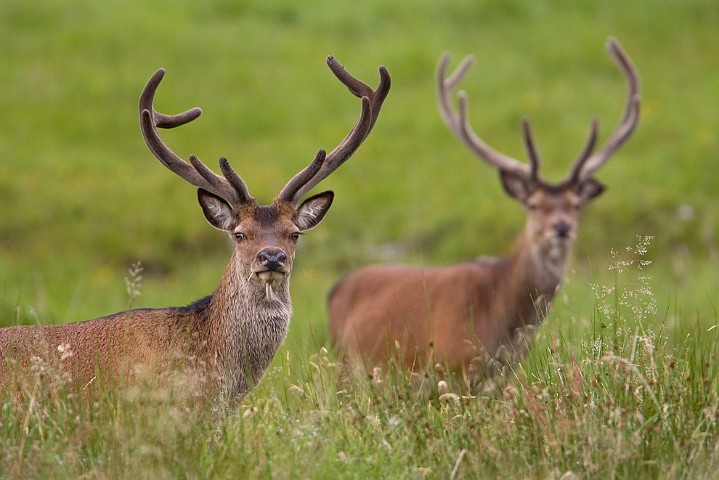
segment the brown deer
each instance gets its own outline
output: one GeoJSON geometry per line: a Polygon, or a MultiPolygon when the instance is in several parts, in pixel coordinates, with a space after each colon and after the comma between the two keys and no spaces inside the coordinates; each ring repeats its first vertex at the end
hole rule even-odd
{"type": "Polygon", "coordinates": [[[627,78],[629,89],[625,112],[620,125],[600,150],[592,154],[597,136],[597,122],[593,121],[589,140],[573,166],[567,179],[558,184],[550,184],[539,177],[539,157],[532,138],[528,121],[523,122],[524,140],[531,163],[527,165],[494,150],[476,135],[469,125],[466,93],[459,93],[459,111],[455,112],[451,105],[452,91],[466,74],[473,60],[468,56],[451,76],[446,76],[450,55],[443,54],[437,69],[438,101],[440,114],[447,125],[471,150],[490,165],[498,169],[504,190],[524,206],[527,213],[526,225],[514,252],[506,258],[483,258],[440,268],[427,268],[403,266],[373,266],[351,273],[337,283],[328,298],[330,336],[333,343],[350,362],[371,369],[394,359],[409,368],[422,368],[429,362],[442,364],[444,368],[463,373],[472,385],[502,366],[521,359],[535,328],[544,319],[563,278],[571,247],[577,233],[580,208],[603,191],[603,185],[592,176],[628,138],[637,126],[639,114],[638,76],[635,67],[613,38],[607,44],[608,52],[627,78]]]}
{"type": "Polygon", "coordinates": [[[245,183],[224,157],[218,162],[224,177],[214,173],[192,154],[186,163],[163,142],[156,129],[181,126],[197,118],[202,113],[198,107],[176,115],[166,115],[153,110],[153,98],[166,71],[160,69],[150,79],[141,94],[139,108],[141,130],[148,147],[161,163],[198,189],[198,199],[207,220],[212,226],[227,233],[234,241],[234,250],[219,286],[214,293],[187,306],[156,309],[137,309],[83,322],[60,325],[19,326],[0,329],[0,386],[23,374],[34,359],[39,358],[52,362],[70,375],[74,384],[87,387],[98,376],[112,380],[137,380],[137,371],[160,372],[174,366],[191,369],[204,378],[210,379],[229,397],[240,398],[262,378],[275,353],[286,337],[292,312],[289,284],[298,239],[302,233],[318,225],[331,206],[334,192],[326,191],[299,202],[305,194],[334,171],[354,153],[371,132],[391,85],[390,75],[384,67],[379,67],[380,81],[376,91],[355,78],[331,55],[326,61],[333,74],[356,96],[361,98],[361,112],[357,124],[329,155],[321,149],[312,162],[287,183],[271,205],[261,205],[251,196],[245,183]]]}

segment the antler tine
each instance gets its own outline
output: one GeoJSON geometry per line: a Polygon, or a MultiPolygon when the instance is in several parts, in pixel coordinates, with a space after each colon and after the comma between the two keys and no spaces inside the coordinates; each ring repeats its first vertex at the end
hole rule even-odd
{"type": "MultiPolygon", "coordinates": [[[[381,107],[389,92],[391,85],[391,78],[387,69],[383,66],[379,66],[380,83],[375,91],[368,85],[351,75],[339,61],[331,55],[327,57],[327,63],[329,67],[335,75],[348,89],[352,94],[359,98],[366,97],[370,100],[371,112],[370,131],[373,127],[380,112],[381,107]]],[[[332,157],[332,151],[328,156],[332,157]]]]}
{"type": "Polygon", "coordinates": [[[530,161],[530,175],[532,180],[538,180],[539,160],[539,156],[532,136],[530,123],[528,119],[524,118],[522,122],[524,140],[530,161]]]}
{"type": "Polygon", "coordinates": [[[315,158],[312,163],[290,181],[281,192],[280,197],[295,203],[310,190],[333,172],[348,159],[349,159],[370,133],[377,119],[383,103],[389,92],[391,85],[391,78],[387,69],[383,66],[379,67],[380,82],[375,90],[353,76],[332,56],[327,56],[327,62],[328,66],[339,80],[344,84],[353,95],[361,98],[361,111],[360,116],[355,126],[337,146],[320,161],[320,153],[315,158]],[[315,170],[315,162],[319,165],[315,170]],[[314,170],[314,174],[308,173],[314,170]]]}
{"type": "Polygon", "coordinates": [[[464,77],[474,61],[474,57],[467,56],[450,76],[446,78],[446,73],[450,57],[446,52],[440,59],[437,70],[437,83],[438,103],[440,115],[453,133],[465,143],[473,152],[492,166],[501,170],[525,176],[531,175],[531,170],[529,166],[492,148],[474,133],[469,123],[468,117],[467,94],[459,91],[459,113],[455,112],[451,105],[452,90],[464,77]]]}
{"type": "Polygon", "coordinates": [[[230,199],[228,195],[220,195],[226,200],[231,201],[233,205],[251,202],[254,198],[250,195],[245,183],[238,174],[234,171],[225,157],[220,157],[219,164],[225,178],[216,174],[210,169],[194,155],[190,155],[189,159],[191,164],[194,168],[211,187],[200,187],[212,192],[224,192],[228,184],[234,189],[234,194],[230,199]]]}
{"type": "Polygon", "coordinates": [[[579,175],[582,167],[592,153],[594,149],[598,135],[598,119],[593,118],[591,124],[589,137],[583,149],[574,164],[571,170],[568,178],[570,183],[574,183],[579,181],[579,175]]]}
{"type": "Polygon", "coordinates": [[[631,135],[638,125],[640,106],[639,81],[637,70],[629,58],[620,46],[616,39],[610,37],[606,47],[608,52],[627,78],[628,88],[627,104],[621,121],[615,131],[598,152],[590,156],[580,157],[573,168],[570,175],[570,179],[583,180],[588,178],[596,171],[601,168],[631,135]]]}
{"type": "Polygon", "coordinates": [[[295,203],[294,197],[301,187],[313,178],[318,172],[325,160],[326,156],[325,150],[320,150],[310,164],[298,173],[287,183],[278,196],[278,198],[284,200],[295,203]]]}
{"type": "MultiPolygon", "coordinates": [[[[163,141],[159,135],[157,128],[174,128],[190,122],[200,116],[202,109],[194,108],[176,115],[167,115],[155,111],[153,106],[154,96],[159,85],[165,73],[165,69],[158,69],[148,81],[141,94],[139,104],[141,130],[146,143],[158,160],[169,169],[192,185],[205,189],[221,197],[232,204],[243,203],[251,199],[243,180],[229,168],[233,175],[228,178],[224,178],[214,173],[208,168],[194,155],[190,157],[190,163],[186,162],[171,150],[163,141]]],[[[226,161],[220,161],[221,167],[226,161]]]]}
{"type": "MultiPolygon", "coordinates": [[[[225,157],[220,157],[219,162],[220,169],[225,177],[238,195],[240,203],[248,203],[254,200],[254,198],[250,194],[247,186],[243,179],[239,176],[231,166],[225,157]]],[[[217,178],[222,179],[218,175],[217,178]]]]}
{"type": "Polygon", "coordinates": [[[474,55],[467,55],[456,69],[447,77],[446,73],[451,57],[450,52],[445,52],[441,57],[437,68],[438,106],[441,117],[447,126],[453,131],[457,133],[459,129],[459,115],[453,111],[450,100],[451,92],[458,83],[461,82],[474,63],[475,59],[474,55]]]}

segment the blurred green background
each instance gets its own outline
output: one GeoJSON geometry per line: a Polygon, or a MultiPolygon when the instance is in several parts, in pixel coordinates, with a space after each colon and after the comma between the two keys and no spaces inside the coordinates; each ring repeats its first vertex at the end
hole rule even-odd
{"type": "Polygon", "coordinates": [[[600,119],[600,142],[618,123],[625,103],[625,81],[603,49],[608,36],[616,36],[641,73],[642,115],[638,132],[597,175],[609,189],[583,212],[583,224],[566,282],[549,328],[571,341],[594,312],[594,285],[612,284],[614,254],[636,243],[637,234],[654,236],[648,255],[653,264],[645,269],[658,302],[658,318],[682,334],[716,322],[719,155],[719,39],[719,4],[713,1],[684,0],[679,2],[566,0],[552,1],[491,0],[434,2],[427,0],[306,1],[77,0],[68,2],[4,0],[0,7],[0,324],[68,322],[100,316],[128,308],[124,279],[133,261],[145,267],[142,293],[133,306],[154,307],[186,304],[215,290],[229,257],[229,242],[204,221],[193,188],[161,166],[144,145],[138,126],[137,100],[144,83],[159,66],[168,72],[156,96],[157,109],[171,114],[199,105],[205,112],[199,120],[162,136],[182,157],[194,153],[214,168],[218,157],[225,154],[259,200],[268,204],[290,177],[311,160],[319,148],[333,149],[358,118],[359,101],[347,92],[325,67],[325,56],[332,53],[356,76],[375,86],[380,63],[392,73],[393,86],[373,133],[353,158],[317,188],[336,190],[335,204],[322,225],[302,238],[292,282],[295,315],[287,348],[313,348],[326,342],[324,299],[329,288],[344,273],[372,262],[397,262],[436,265],[510,252],[525,220],[521,206],[504,195],[496,173],[470,154],[448,131],[435,111],[434,68],[443,50],[454,52],[453,67],[465,54],[476,54],[477,62],[461,87],[469,91],[473,127],[494,148],[525,160],[520,131],[522,115],[531,119],[547,179],[560,180],[584,144],[592,117],[600,119]]]}

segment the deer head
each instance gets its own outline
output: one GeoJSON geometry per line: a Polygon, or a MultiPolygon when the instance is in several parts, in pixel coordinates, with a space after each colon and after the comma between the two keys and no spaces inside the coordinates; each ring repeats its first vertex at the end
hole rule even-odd
{"type": "Polygon", "coordinates": [[[158,133],[158,128],[173,128],[186,124],[200,116],[202,110],[195,108],[176,115],[168,115],[157,112],[153,107],[154,95],[165,73],[163,69],[158,70],[150,79],[142,92],[139,105],[141,129],[147,145],[160,162],[183,179],[198,188],[198,199],[207,220],[212,226],[228,233],[235,241],[234,259],[240,275],[265,290],[268,299],[272,300],[274,285],[286,280],[292,269],[297,240],[301,234],[319,224],[332,204],[333,193],[329,191],[317,194],[300,203],[300,199],[311,189],[335,170],[353,154],[370,133],[390,88],[389,72],[380,66],[380,83],[376,90],[355,78],[331,55],[326,62],[334,74],[355,96],[360,97],[362,106],[359,119],[354,127],[333,151],[328,154],[321,149],[311,162],[288,182],[271,205],[259,205],[243,180],[223,157],[218,160],[222,176],[213,172],[194,155],[189,155],[189,163],[184,161],[165,144],[158,133]]]}
{"type": "Polygon", "coordinates": [[[592,122],[588,141],[573,165],[567,178],[558,184],[549,183],[539,176],[540,159],[531,132],[529,120],[523,119],[523,137],[530,161],[527,165],[495,150],[474,133],[469,123],[466,92],[459,92],[459,112],[455,111],[451,104],[452,91],[464,77],[473,63],[473,57],[467,56],[449,77],[445,74],[451,57],[446,53],[441,57],[437,71],[438,99],[440,114],[447,125],[474,153],[499,171],[505,191],[523,204],[528,213],[526,232],[530,241],[541,251],[553,255],[564,254],[576,235],[581,207],[601,193],[605,186],[592,176],[598,169],[604,165],[633,132],[638,124],[640,100],[637,71],[616,40],[611,37],[607,44],[607,51],[627,78],[628,86],[628,97],[623,117],[619,125],[601,148],[594,152],[598,131],[598,121],[592,122]]]}

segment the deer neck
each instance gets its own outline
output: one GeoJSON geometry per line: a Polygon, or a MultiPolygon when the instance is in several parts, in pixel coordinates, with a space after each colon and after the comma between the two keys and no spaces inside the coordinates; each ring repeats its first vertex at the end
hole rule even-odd
{"type": "Polygon", "coordinates": [[[292,312],[289,285],[289,274],[269,287],[255,275],[251,273],[247,265],[243,263],[235,250],[218,288],[212,296],[209,307],[210,311],[209,327],[212,331],[210,337],[215,344],[211,350],[227,383],[230,394],[242,396],[262,378],[274,355],[286,337],[292,312]]]}
{"type": "Polygon", "coordinates": [[[553,242],[538,242],[526,232],[520,239],[517,249],[506,261],[509,265],[509,270],[513,282],[517,288],[513,289],[518,297],[515,299],[516,305],[524,305],[521,322],[527,324],[535,324],[540,322],[548,311],[550,304],[564,277],[567,261],[572,247],[568,244],[559,245],[553,242]]]}

